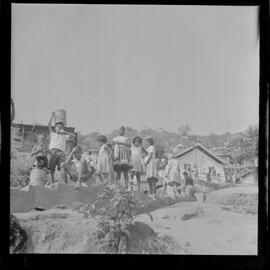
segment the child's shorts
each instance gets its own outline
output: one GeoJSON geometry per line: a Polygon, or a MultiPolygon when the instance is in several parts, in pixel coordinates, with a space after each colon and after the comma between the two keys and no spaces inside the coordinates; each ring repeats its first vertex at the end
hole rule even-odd
{"type": "Polygon", "coordinates": [[[54,171],[56,166],[60,166],[65,160],[65,152],[61,151],[63,150],[55,149],[51,149],[52,154],[49,161],[49,166],[48,166],[51,171],[54,171]]]}
{"type": "Polygon", "coordinates": [[[114,171],[117,172],[128,172],[131,168],[132,167],[128,164],[115,164],[114,167],[114,171]]]}
{"type": "Polygon", "coordinates": [[[155,185],[158,181],[158,178],[154,177],[150,177],[152,178],[147,178],[147,180],[148,184],[155,183],[155,185]]]}
{"type": "MultiPolygon", "coordinates": [[[[66,168],[70,177],[71,177],[71,180],[75,182],[78,180],[78,172],[75,166],[71,164],[68,164],[66,168]]],[[[82,176],[81,178],[81,182],[88,182],[93,176],[93,175],[95,172],[94,168],[90,168],[91,171],[92,169],[92,173],[90,175],[86,176],[82,176]]]]}
{"type": "Polygon", "coordinates": [[[131,171],[131,178],[133,179],[136,174],[137,180],[139,178],[140,180],[141,172],[137,171],[131,171]]]}
{"type": "Polygon", "coordinates": [[[177,186],[177,182],[173,181],[169,182],[168,181],[168,185],[172,187],[175,186],[177,186]]]}

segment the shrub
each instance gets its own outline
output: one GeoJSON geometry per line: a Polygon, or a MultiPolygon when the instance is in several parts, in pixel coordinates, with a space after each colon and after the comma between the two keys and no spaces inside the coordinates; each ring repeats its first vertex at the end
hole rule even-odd
{"type": "MultiPolygon", "coordinates": [[[[135,212],[135,208],[140,207],[135,201],[134,194],[123,186],[106,183],[102,191],[98,194],[99,198],[107,199],[112,197],[111,202],[113,207],[109,211],[105,211],[97,220],[98,234],[98,239],[104,239],[107,246],[106,254],[113,252],[122,254],[127,253],[131,236],[129,230],[130,226],[136,218],[135,212]]],[[[91,210],[95,209],[91,206],[86,210],[85,215],[86,218],[91,217],[95,218],[94,211],[91,210]]],[[[150,216],[151,220],[153,220],[152,216],[148,213],[145,213],[150,216]]]]}
{"type": "Polygon", "coordinates": [[[11,155],[10,166],[10,186],[12,187],[16,187],[20,188],[26,186],[29,182],[29,177],[33,162],[33,158],[28,153],[24,153],[16,151],[12,151],[11,155]]]}

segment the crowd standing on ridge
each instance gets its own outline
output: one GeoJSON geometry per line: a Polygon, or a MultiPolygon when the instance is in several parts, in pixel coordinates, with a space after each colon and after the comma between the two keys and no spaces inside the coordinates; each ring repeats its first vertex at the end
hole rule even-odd
{"type": "Polygon", "coordinates": [[[123,181],[126,187],[133,190],[137,186],[136,190],[141,191],[142,177],[144,175],[148,186],[148,191],[143,191],[154,199],[158,188],[163,187],[163,193],[173,197],[178,196],[193,196],[194,192],[194,185],[192,175],[186,171],[181,174],[179,163],[174,159],[172,154],[163,157],[161,160],[157,159],[154,140],[150,136],[143,139],[137,136],[131,139],[125,136],[125,127],[122,126],[119,130],[119,134],[108,143],[107,136],[101,135],[97,136],[97,141],[99,148],[95,161],[89,162],[83,155],[81,147],[77,145],[71,151],[68,156],[65,154],[66,144],[69,136],[76,138],[75,134],[65,131],[65,126],[63,122],[55,122],[53,128],[51,120],[55,117],[53,112],[48,124],[50,135],[50,142],[48,147],[46,144],[46,136],[42,135],[38,138],[38,142],[34,147],[31,154],[34,158],[33,169],[47,170],[51,173],[46,185],[52,185],[55,181],[54,175],[57,167],[61,174],[62,182],[68,183],[68,178],[75,183],[75,188],[85,185],[89,187],[94,183],[103,183],[107,182],[114,183],[119,183],[123,181]]]}

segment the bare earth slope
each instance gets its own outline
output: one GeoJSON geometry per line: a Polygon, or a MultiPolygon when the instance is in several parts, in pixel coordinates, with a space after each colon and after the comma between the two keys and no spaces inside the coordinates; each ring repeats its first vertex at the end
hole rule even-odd
{"type": "Polygon", "coordinates": [[[178,245],[170,252],[178,254],[185,254],[240,255],[257,255],[257,215],[250,215],[222,210],[219,206],[207,204],[199,205],[195,202],[183,202],[161,209],[156,210],[151,213],[154,219],[154,222],[149,221],[143,214],[137,219],[148,224],[161,236],[167,235],[173,239],[178,245]],[[194,217],[184,221],[180,218],[187,213],[195,213],[194,217]]]}
{"type": "MultiPolygon", "coordinates": [[[[205,204],[202,207],[195,202],[182,202],[165,208],[156,210],[151,213],[154,219],[152,222],[147,215],[140,214],[136,220],[140,222],[144,225],[148,225],[149,234],[144,235],[146,230],[144,226],[133,238],[133,245],[129,253],[174,254],[208,254],[257,255],[257,215],[248,215],[222,210],[219,206],[205,204]],[[184,214],[196,212],[196,215],[189,219],[184,221],[181,218],[184,214]],[[151,230],[153,229],[157,235],[152,235],[151,230]]],[[[96,227],[96,222],[92,219],[83,222],[82,214],[69,210],[50,209],[43,212],[36,211],[25,213],[15,214],[22,226],[27,232],[30,238],[26,252],[33,253],[102,253],[95,233],[96,227]]]]}
{"type": "MultiPolygon", "coordinates": [[[[255,187],[247,187],[243,186],[214,191],[209,193],[206,199],[206,203],[187,201],[178,202],[166,197],[154,201],[143,194],[137,194],[137,198],[144,203],[140,213],[150,210],[154,219],[152,222],[147,215],[141,214],[136,218],[137,222],[132,229],[132,242],[129,253],[136,254],[176,254],[253,255],[257,255],[257,212],[237,212],[231,209],[224,210],[224,201],[228,205],[238,205],[251,201],[251,207],[256,206],[257,200],[255,196],[259,190],[255,187]]],[[[92,219],[83,220],[83,215],[77,211],[80,207],[71,207],[77,199],[89,202],[89,193],[85,193],[81,198],[81,192],[67,186],[59,185],[53,190],[46,190],[33,187],[30,196],[25,196],[29,191],[19,192],[14,189],[11,198],[11,208],[21,210],[14,213],[29,236],[26,253],[104,253],[96,234],[96,221],[92,219]],[[29,211],[36,206],[43,206],[49,210],[43,211],[29,211]],[[65,205],[63,209],[54,208],[61,203],[65,205]],[[61,195],[64,189],[66,195],[61,195]],[[20,202],[26,203],[20,207],[20,202]],[[17,197],[21,194],[22,198],[17,197]]],[[[107,205],[109,201],[98,201],[97,206],[102,207],[107,205]]]]}

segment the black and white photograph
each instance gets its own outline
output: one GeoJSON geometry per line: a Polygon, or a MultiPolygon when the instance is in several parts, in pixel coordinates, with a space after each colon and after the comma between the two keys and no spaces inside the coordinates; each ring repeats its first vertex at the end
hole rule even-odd
{"type": "Polygon", "coordinates": [[[11,3],[11,110],[10,155],[10,253],[37,254],[161,254],[198,255],[258,255],[258,190],[259,185],[258,166],[259,147],[260,41],[257,6],[170,5],[49,4],[11,3]]]}

